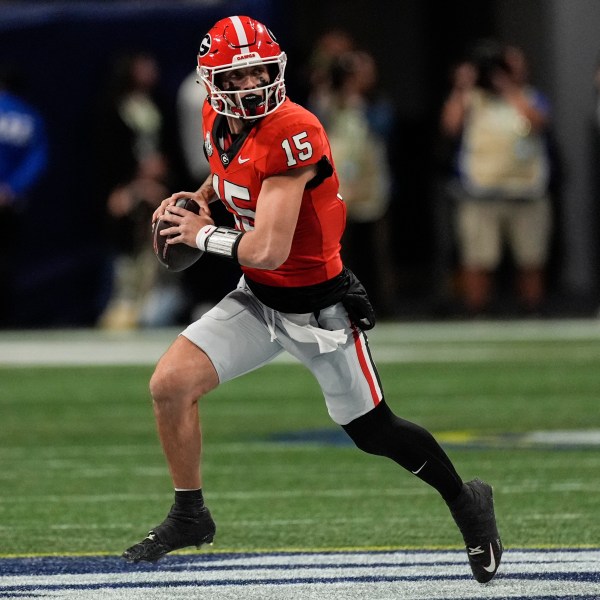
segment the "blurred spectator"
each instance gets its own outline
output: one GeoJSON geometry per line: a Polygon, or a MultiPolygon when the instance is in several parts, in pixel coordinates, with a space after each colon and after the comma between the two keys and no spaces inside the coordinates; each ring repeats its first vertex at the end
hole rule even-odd
{"type": "Polygon", "coordinates": [[[346,31],[339,29],[333,29],[321,35],[317,41],[313,51],[309,58],[309,80],[312,94],[318,94],[321,88],[327,89],[330,84],[331,69],[334,61],[338,60],[341,56],[355,49],[355,43],[351,35],[346,31]]]}
{"type": "Polygon", "coordinates": [[[102,104],[97,124],[97,161],[100,192],[106,203],[110,237],[115,254],[113,292],[109,303],[100,320],[100,325],[109,328],[149,327],[175,324],[180,316],[185,302],[178,277],[162,268],[153,253],[151,237],[151,217],[154,210],[168,194],[173,172],[169,160],[172,147],[168,142],[164,108],[156,96],[160,74],[158,64],[152,55],[140,51],[120,57],[114,67],[107,97],[102,104]]]}
{"type": "Polygon", "coordinates": [[[393,107],[378,89],[376,63],[371,55],[363,51],[352,50],[330,58],[328,71],[324,74],[317,71],[316,86],[309,98],[309,107],[321,120],[328,134],[340,182],[340,192],[347,206],[347,225],[342,244],[342,254],[345,262],[365,284],[379,313],[387,316],[395,311],[396,276],[390,254],[390,229],[387,217],[391,196],[391,179],[387,143],[394,122],[393,107]]]}
{"type": "Polygon", "coordinates": [[[180,84],[177,95],[177,109],[179,137],[181,145],[186,168],[189,176],[198,187],[210,175],[210,169],[204,151],[204,142],[202,134],[202,107],[208,95],[204,85],[199,82],[199,77],[194,69],[180,84]]]}
{"type": "Polygon", "coordinates": [[[514,47],[503,47],[491,40],[477,44],[470,62],[460,65],[455,74],[455,83],[442,110],[441,124],[444,134],[458,141],[456,160],[456,176],[450,185],[456,202],[457,241],[462,275],[460,285],[465,305],[470,314],[480,314],[489,308],[493,298],[493,278],[501,262],[505,242],[509,246],[517,272],[517,293],[522,308],[529,313],[539,311],[545,298],[545,275],[551,229],[551,210],[549,190],[551,164],[546,134],[549,121],[549,104],[546,98],[527,82],[527,65],[522,51],[514,47]]]}
{"type": "MultiPolygon", "coordinates": [[[[453,312],[456,289],[456,238],[454,220],[454,201],[449,184],[454,179],[456,168],[456,158],[460,143],[460,136],[439,135],[435,136],[433,152],[434,176],[431,182],[432,188],[432,224],[434,235],[434,251],[431,278],[435,302],[434,313],[444,317],[453,312]]],[[[445,99],[445,109],[446,129],[450,128],[454,129],[454,121],[457,128],[461,127],[463,112],[475,83],[477,75],[473,64],[465,60],[452,64],[448,72],[448,88],[451,92],[445,99]]]]}
{"type": "Polygon", "coordinates": [[[2,67],[0,71],[0,326],[10,325],[13,312],[14,277],[13,266],[17,261],[15,245],[18,240],[19,216],[24,210],[30,193],[38,183],[48,164],[48,144],[44,121],[40,113],[21,97],[22,83],[19,72],[9,67],[2,67]]]}

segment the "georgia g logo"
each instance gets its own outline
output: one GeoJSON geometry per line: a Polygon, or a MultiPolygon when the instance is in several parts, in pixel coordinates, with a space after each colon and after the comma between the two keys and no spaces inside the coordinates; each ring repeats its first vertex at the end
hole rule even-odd
{"type": "Polygon", "coordinates": [[[210,50],[212,43],[211,34],[207,33],[202,40],[200,45],[198,54],[201,57],[205,56],[210,50]]]}

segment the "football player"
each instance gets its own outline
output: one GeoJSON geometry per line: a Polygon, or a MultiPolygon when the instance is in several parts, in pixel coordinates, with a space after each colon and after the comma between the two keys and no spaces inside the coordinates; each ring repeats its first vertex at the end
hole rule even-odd
{"type": "Polygon", "coordinates": [[[172,550],[212,542],[216,527],[203,500],[200,462],[201,436],[197,401],[219,384],[263,366],[285,350],[305,364],[319,381],[331,419],[342,427],[359,448],[368,453],[388,457],[436,489],[448,505],[464,539],[475,578],[482,583],[493,578],[503,552],[495,521],[491,487],[478,479],[464,484],[445,452],[426,429],[397,417],[386,403],[364,331],[374,325],[374,314],[363,286],[342,263],[339,246],[345,223],[345,205],[338,193],[338,179],[325,130],[314,115],[286,97],[284,75],[287,57],[268,28],[248,16],[234,16],[218,21],[200,43],[197,73],[209,92],[203,112],[204,147],[212,173],[197,192],[178,192],[162,202],[153,219],[165,219],[172,225],[164,230],[170,244],[185,244],[238,262],[244,275],[237,288],[201,318],[187,327],[158,362],[150,384],[157,427],[175,490],[175,501],[166,519],[151,530],[146,538],[123,552],[128,561],[155,561],[172,550]],[[212,221],[209,203],[220,200],[234,217],[236,227],[219,226],[212,221]],[[182,197],[193,197],[202,208],[198,215],[174,205],[182,197]]]}

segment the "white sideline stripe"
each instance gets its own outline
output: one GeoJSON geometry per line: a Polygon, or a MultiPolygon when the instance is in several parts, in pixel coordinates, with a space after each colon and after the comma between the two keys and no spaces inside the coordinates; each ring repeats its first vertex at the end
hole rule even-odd
{"type": "MultiPolygon", "coordinates": [[[[197,567],[193,570],[175,573],[147,571],[112,575],[110,579],[111,584],[119,583],[150,582],[162,583],[184,579],[199,584],[208,578],[212,581],[229,581],[233,578],[231,569],[218,570],[218,565],[211,561],[209,571],[197,567]]],[[[307,580],[321,578],[378,577],[392,574],[391,567],[379,567],[375,565],[362,565],[356,564],[350,567],[308,568],[302,566],[300,571],[296,571],[293,576],[307,580]]],[[[258,582],[267,579],[288,579],[291,573],[286,569],[271,569],[258,564],[252,569],[244,570],[240,573],[234,574],[235,578],[258,582]]],[[[100,584],[107,582],[106,574],[53,575],[53,585],[100,584]]],[[[460,561],[453,561],[453,565],[430,563],[424,573],[428,576],[457,576],[465,574],[465,561],[461,553],[460,561]]],[[[547,563],[540,561],[533,564],[520,563],[514,566],[503,559],[502,574],[522,573],[531,574],[538,573],[547,563]]],[[[47,576],[29,576],[25,577],[17,576],[2,578],[2,585],[37,585],[45,583],[47,576]]],[[[592,572],[596,565],[591,561],[583,564],[579,562],[552,563],[552,571],[556,573],[571,573],[576,565],[579,569],[584,566],[592,572]]],[[[402,576],[403,566],[395,561],[393,576],[402,576]]],[[[416,570],[412,566],[411,570],[413,577],[416,570]]],[[[345,562],[343,556],[340,562],[345,562]]]]}
{"type": "MultiPolygon", "coordinates": [[[[596,568],[600,560],[600,549],[586,551],[506,551],[498,575],[491,585],[482,586],[471,579],[464,551],[431,551],[295,553],[279,554],[197,555],[167,559],[148,569],[125,572],[94,572],[79,574],[69,574],[66,558],[55,567],[57,573],[44,575],[14,575],[0,578],[0,592],[21,586],[35,594],[31,597],[91,599],[98,598],[130,598],[226,600],[287,600],[291,598],[341,600],[355,597],[364,600],[439,600],[476,598],[502,600],[532,597],[548,599],[593,597],[597,594],[600,577],[596,568]]],[[[87,560],[74,558],[71,564],[87,560]]]]}
{"type": "MultiPolygon", "coordinates": [[[[111,344],[92,342],[87,344],[57,343],[11,343],[10,349],[0,342],[0,366],[26,367],[33,366],[85,366],[89,365],[106,366],[114,365],[125,366],[147,366],[154,365],[167,348],[168,343],[153,346],[149,344],[142,348],[136,344],[111,344]]],[[[530,348],[496,348],[472,345],[466,348],[403,347],[397,344],[393,346],[375,343],[371,345],[371,352],[377,364],[392,363],[420,363],[425,362],[444,363],[509,361],[532,360],[530,348]]],[[[566,357],[563,349],[549,348],[537,351],[534,357],[536,361],[557,359],[567,362],[591,361],[600,359],[600,348],[573,348],[566,357]]],[[[272,364],[300,364],[295,358],[283,352],[273,360],[272,364]]]]}
{"type": "MultiPolygon", "coordinates": [[[[368,333],[371,351],[376,362],[484,362],[496,360],[510,360],[531,359],[531,349],[517,346],[499,347],[484,345],[489,342],[545,341],[581,341],[583,346],[571,348],[569,356],[565,358],[561,348],[548,348],[536,352],[535,360],[551,359],[561,356],[563,360],[600,359],[600,349],[591,349],[583,343],[600,340],[600,320],[591,320],[472,322],[448,323],[382,323],[368,333]]],[[[94,329],[35,331],[0,331],[0,366],[57,365],[153,365],[179,333],[180,329],[166,328],[165,329],[113,332],[94,329]]],[[[284,353],[275,360],[281,363],[296,363],[295,359],[284,353]]]]}

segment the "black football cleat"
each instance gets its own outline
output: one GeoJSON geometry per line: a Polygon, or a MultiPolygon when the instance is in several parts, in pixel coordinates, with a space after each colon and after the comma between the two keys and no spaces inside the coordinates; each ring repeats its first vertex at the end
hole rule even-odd
{"type": "Polygon", "coordinates": [[[183,514],[173,505],[166,519],[159,525],[151,530],[146,538],[124,551],[121,557],[129,562],[136,563],[141,561],[150,562],[155,562],[171,551],[191,546],[199,548],[204,544],[211,544],[216,531],[216,527],[208,509],[204,507],[193,516],[183,514]]]}
{"type": "Polygon", "coordinates": [[[452,515],[462,534],[465,543],[470,565],[474,578],[480,583],[487,583],[494,577],[500,564],[503,548],[498,532],[495,518],[492,489],[490,485],[478,479],[463,484],[463,489],[458,498],[449,505],[452,515]]]}

